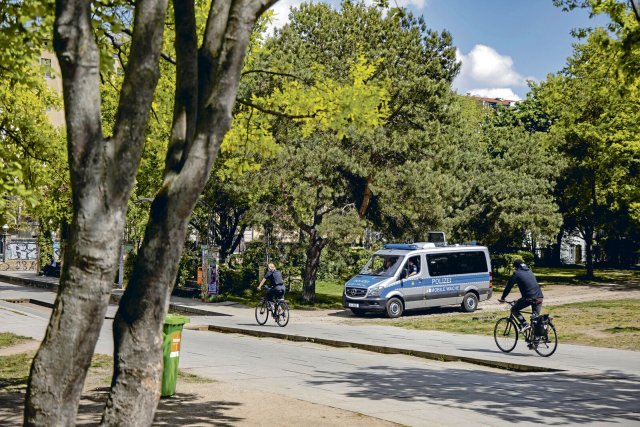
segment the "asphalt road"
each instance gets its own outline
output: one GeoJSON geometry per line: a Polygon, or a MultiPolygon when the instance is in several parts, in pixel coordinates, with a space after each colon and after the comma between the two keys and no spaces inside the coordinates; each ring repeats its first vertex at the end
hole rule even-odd
{"type": "Polygon", "coordinates": [[[638,402],[640,383],[637,378],[588,377],[559,374],[522,374],[461,363],[430,361],[407,356],[376,354],[358,350],[326,347],[307,343],[294,343],[278,340],[187,330],[184,335],[180,366],[192,373],[265,391],[265,400],[272,392],[348,410],[407,425],[504,425],[508,423],[560,425],[640,425],[640,408],[638,402]]]}
{"type": "MultiPolygon", "coordinates": [[[[205,331],[185,330],[179,366],[191,373],[263,392],[264,400],[276,394],[348,410],[406,425],[418,426],[451,425],[484,425],[499,426],[514,423],[521,425],[593,425],[640,426],[640,375],[581,375],[565,373],[518,373],[456,362],[440,362],[399,355],[380,354],[346,348],[335,348],[312,344],[205,331]]],[[[40,308],[23,306],[0,301],[0,331],[9,331],[42,339],[49,316],[40,308]]],[[[106,320],[96,351],[107,353],[111,352],[110,322],[106,320]]],[[[199,318],[192,318],[192,323],[198,323],[199,318]]]]}

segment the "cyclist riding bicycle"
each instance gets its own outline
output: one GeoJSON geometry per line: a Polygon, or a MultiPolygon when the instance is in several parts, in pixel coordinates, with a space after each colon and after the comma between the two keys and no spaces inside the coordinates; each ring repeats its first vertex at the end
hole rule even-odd
{"type": "Polygon", "coordinates": [[[271,285],[268,289],[265,297],[267,301],[268,301],[274,304],[275,300],[283,298],[285,293],[285,288],[284,283],[281,272],[277,270],[275,265],[273,263],[269,263],[268,266],[268,272],[267,272],[258,286],[259,291],[267,279],[271,285]]]}
{"type": "Polygon", "coordinates": [[[517,317],[523,330],[530,326],[520,312],[524,308],[531,306],[535,314],[540,315],[544,296],[542,292],[535,276],[532,272],[521,259],[517,259],[512,263],[516,270],[509,280],[505,288],[501,297],[498,301],[503,304],[506,298],[515,284],[517,284],[522,297],[517,300],[511,309],[513,314],[517,317]]]}

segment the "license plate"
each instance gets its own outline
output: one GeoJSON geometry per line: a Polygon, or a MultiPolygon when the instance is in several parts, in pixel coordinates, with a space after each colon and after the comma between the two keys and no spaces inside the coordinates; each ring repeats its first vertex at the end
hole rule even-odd
{"type": "Polygon", "coordinates": [[[348,307],[357,308],[359,307],[359,304],[357,303],[348,303],[348,307]]]}

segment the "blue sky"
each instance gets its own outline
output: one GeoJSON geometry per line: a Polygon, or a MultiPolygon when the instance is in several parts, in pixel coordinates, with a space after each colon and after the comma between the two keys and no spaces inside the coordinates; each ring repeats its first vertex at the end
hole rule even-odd
{"type": "MultiPolygon", "coordinates": [[[[407,6],[414,14],[424,16],[429,28],[439,31],[445,29],[452,33],[459,58],[462,62],[462,72],[453,84],[458,92],[516,100],[525,98],[527,90],[526,79],[544,80],[548,74],[561,70],[572,51],[572,43],[577,41],[569,35],[573,28],[592,26],[605,21],[601,19],[589,19],[587,11],[581,10],[566,12],[553,6],[552,0],[389,0],[391,5],[407,6]]],[[[285,23],[288,8],[303,2],[298,0],[282,0],[274,7],[278,22],[285,23]]],[[[339,1],[328,1],[336,6],[339,1]]]]}

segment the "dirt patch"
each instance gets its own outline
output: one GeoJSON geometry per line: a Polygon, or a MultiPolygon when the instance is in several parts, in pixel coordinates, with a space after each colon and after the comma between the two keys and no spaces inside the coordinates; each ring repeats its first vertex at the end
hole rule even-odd
{"type": "MultiPolygon", "coordinates": [[[[180,376],[177,383],[177,394],[173,397],[161,399],[153,425],[162,426],[296,426],[304,425],[323,426],[339,425],[380,427],[398,425],[393,423],[370,417],[357,413],[308,402],[272,393],[257,392],[250,388],[203,378],[186,373],[180,376]]],[[[94,365],[88,373],[76,425],[98,425],[108,393],[108,386],[110,382],[111,369],[106,362],[109,357],[101,355],[98,363],[94,360],[94,365]]],[[[16,389],[0,389],[0,426],[22,426],[23,408],[26,389],[25,385],[16,389]]]]}

